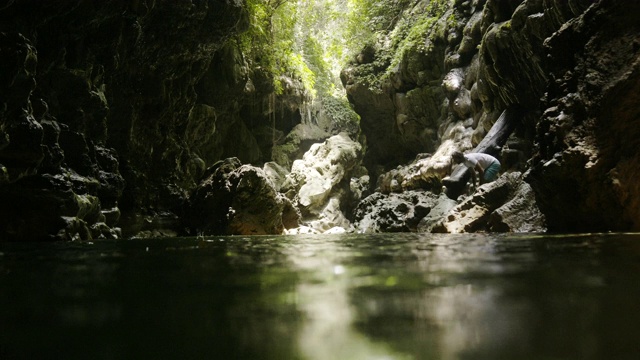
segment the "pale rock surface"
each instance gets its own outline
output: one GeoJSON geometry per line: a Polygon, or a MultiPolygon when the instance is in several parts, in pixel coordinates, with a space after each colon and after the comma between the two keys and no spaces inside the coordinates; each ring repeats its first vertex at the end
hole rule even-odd
{"type": "Polygon", "coordinates": [[[347,233],[347,230],[345,228],[341,227],[334,227],[324,232],[323,234],[343,234],[347,233]]]}
{"type": "Polygon", "coordinates": [[[455,150],[463,151],[470,147],[470,134],[462,125],[458,125],[451,128],[453,138],[449,138],[442,143],[434,154],[421,154],[411,163],[407,165],[399,167],[383,174],[379,177],[377,185],[377,190],[384,193],[399,192],[408,190],[421,189],[429,190],[439,192],[442,186],[442,179],[451,173],[451,155],[455,150]]]}
{"type": "Polygon", "coordinates": [[[491,231],[500,232],[541,232],[546,230],[545,218],[536,204],[535,195],[530,185],[525,182],[521,182],[510,200],[496,210],[490,215],[489,224],[491,231]]]}
{"type": "Polygon", "coordinates": [[[350,224],[342,210],[351,200],[352,195],[350,191],[352,173],[358,171],[362,155],[362,145],[352,140],[345,132],[331,137],[324,142],[312,145],[301,160],[294,161],[291,172],[287,176],[281,191],[287,195],[294,205],[299,208],[302,214],[302,224],[320,232],[324,232],[335,227],[348,228],[350,224]]]}
{"type": "Polygon", "coordinates": [[[541,232],[546,230],[544,217],[537,206],[530,186],[524,181],[521,172],[512,172],[504,174],[494,182],[481,185],[471,196],[463,197],[462,201],[438,222],[432,225],[429,230],[433,232],[452,233],[463,233],[489,231],[496,232],[541,232]]]}
{"type": "Polygon", "coordinates": [[[275,162],[268,162],[263,165],[263,170],[265,174],[272,182],[276,190],[279,192],[289,172],[287,169],[275,162]]]}
{"type": "Polygon", "coordinates": [[[285,230],[285,234],[288,235],[301,235],[320,234],[321,232],[308,226],[303,225],[298,227],[290,229],[285,230]]]}

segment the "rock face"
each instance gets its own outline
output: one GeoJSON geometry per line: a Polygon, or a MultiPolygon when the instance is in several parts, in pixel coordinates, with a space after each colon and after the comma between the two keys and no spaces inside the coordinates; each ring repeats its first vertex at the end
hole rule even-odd
{"type": "Polygon", "coordinates": [[[197,143],[187,130],[198,125],[202,132],[211,132],[216,123],[194,125],[191,117],[197,97],[195,87],[208,69],[214,54],[234,32],[247,25],[246,14],[240,2],[213,0],[194,3],[181,1],[162,2],[148,1],[98,3],[78,0],[59,3],[25,1],[5,2],[0,8],[0,60],[2,68],[0,82],[0,189],[0,226],[4,231],[2,237],[11,240],[84,239],[115,236],[117,227],[134,228],[179,205],[186,195],[183,188],[201,176],[204,165],[199,155],[189,144],[197,143]],[[46,224],[40,228],[32,226],[39,223],[46,224]],[[118,223],[120,210],[123,215],[118,223]]]}
{"type": "Polygon", "coordinates": [[[423,43],[411,43],[411,31],[405,41],[392,38],[401,25],[389,33],[387,41],[367,49],[368,56],[361,56],[343,71],[342,78],[350,98],[361,117],[362,131],[369,141],[381,146],[367,148],[364,158],[378,191],[384,193],[421,190],[436,191],[449,170],[448,158],[453,150],[468,151],[480,143],[505,109],[515,106],[522,110],[513,133],[499,152],[504,171],[515,172],[467,198],[436,226],[418,227],[417,231],[541,231],[545,229],[561,231],[639,230],[640,213],[637,176],[640,163],[638,148],[640,117],[638,102],[640,52],[638,43],[637,4],[619,4],[614,1],[480,0],[447,2],[447,6],[434,9],[428,1],[420,1],[403,13],[404,23],[415,21],[417,12],[433,25],[422,29],[423,43]],[[388,62],[389,51],[400,55],[388,62]],[[531,218],[531,224],[519,221],[519,217],[531,218]]]}
{"type": "Polygon", "coordinates": [[[521,172],[513,172],[501,176],[497,181],[482,185],[471,196],[467,197],[449,211],[447,215],[437,222],[422,227],[421,231],[455,233],[480,232],[541,232],[546,231],[545,217],[540,211],[536,203],[534,194],[529,184],[523,181],[521,172]]]}
{"type": "MultiPolygon", "coordinates": [[[[444,154],[439,148],[451,140],[459,150],[470,150],[481,141],[503,111],[511,105],[518,104],[525,109],[524,114],[539,111],[539,99],[544,92],[547,80],[542,61],[545,57],[543,41],[565,22],[588,7],[589,1],[577,2],[569,9],[547,14],[542,1],[481,1],[447,2],[436,5],[428,1],[420,1],[403,15],[407,20],[399,25],[412,21],[419,25],[427,23],[420,34],[424,41],[416,41],[410,35],[404,40],[393,39],[394,33],[390,34],[389,44],[400,43],[397,47],[382,45],[377,48],[372,63],[354,63],[343,71],[342,78],[349,97],[360,115],[363,134],[377,146],[368,148],[364,160],[369,172],[375,176],[411,160],[419,153],[444,154]],[[390,52],[395,57],[391,62],[383,62],[390,52]]],[[[516,130],[518,137],[532,141],[536,119],[524,115],[516,130]]],[[[424,173],[433,173],[428,168],[424,173]]]]}
{"type": "Polygon", "coordinates": [[[422,231],[431,223],[439,220],[455,206],[455,202],[444,196],[439,196],[431,192],[417,191],[406,191],[401,193],[392,193],[387,195],[377,192],[367,197],[361,201],[355,211],[354,227],[356,232],[361,233],[394,232],[411,232],[422,231]]]}
{"type": "Polygon", "coordinates": [[[137,234],[162,235],[209,233],[259,234],[285,231],[340,232],[353,227],[359,231],[613,231],[640,230],[640,97],[639,3],[608,0],[527,0],[413,1],[397,14],[377,43],[369,44],[340,75],[360,122],[347,105],[327,98],[313,105],[299,80],[282,77],[279,95],[265,70],[249,67],[233,38],[250,25],[243,0],[97,2],[84,0],[54,2],[22,0],[0,2],[0,240],[25,240],[118,238],[137,234]],[[495,150],[503,165],[503,177],[454,203],[439,196],[443,178],[451,172],[450,154],[456,150],[467,151],[479,145],[504,110],[515,106],[523,110],[503,148],[495,150]]]}
{"type": "Polygon", "coordinates": [[[639,14],[640,3],[615,4],[609,1],[597,2],[582,14],[571,21],[546,41],[549,56],[550,84],[544,103],[545,110],[538,125],[537,140],[539,150],[534,158],[531,175],[528,179],[536,192],[541,207],[547,216],[550,231],[565,231],[640,230],[640,158],[640,51],[639,24],[628,14],[639,14]],[[574,54],[570,57],[564,56],[568,52],[574,54]]]}
{"type": "Polygon", "coordinates": [[[286,224],[290,227],[297,227],[297,217],[296,212],[287,198],[283,195],[277,192],[273,183],[262,169],[249,165],[242,165],[239,159],[231,158],[217,163],[207,170],[207,177],[200,183],[191,196],[184,220],[191,233],[195,235],[227,234],[234,235],[252,235],[279,234],[283,233],[286,224]]]}
{"type": "Polygon", "coordinates": [[[272,151],[272,160],[290,170],[293,162],[303,157],[313,144],[321,143],[334,135],[344,132],[354,139],[358,138],[360,132],[358,115],[352,109],[346,100],[334,98],[329,96],[322,96],[310,103],[304,102],[300,111],[301,115],[301,122],[293,127],[289,133],[282,139],[278,140],[272,151]]]}
{"type": "MultiPolygon", "coordinates": [[[[238,46],[235,35],[249,28],[249,18],[244,0],[98,2],[79,0],[51,3],[22,0],[2,2],[0,8],[0,191],[0,236],[0,240],[88,239],[96,237],[132,236],[139,233],[168,235],[180,233],[182,206],[201,179],[206,168],[224,158],[237,157],[244,163],[260,164],[275,160],[288,167],[314,142],[320,142],[344,128],[358,134],[357,117],[352,111],[344,123],[336,122],[331,103],[315,111],[325,113],[325,121],[305,121],[310,126],[287,137],[294,127],[303,122],[309,100],[300,81],[284,77],[280,79],[281,91],[276,95],[271,75],[264,69],[250,67],[238,46]],[[79,196],[89,200],[102,216],[86,216],[73,205],[79,196]],[[31,224],[48,224],[36,231],[31,224]]],[[[313,114],[319,120],[322,114],[313,114]]]]}
{"type": "Polygon", "coordinates": [[[310,150],[299,160],[294,161],[291,172],[287,177],[281,191],[285,193],[295,206],[301,210],[302,216],[302,224],[318,232],[324,232],[336,227],[348,228],[350,223],[347,217],[354,205],[360,199],[353,199],[350,188],[352,176],[358,175],[362,152],[362,148],[360,144],[354,141],[344,132],[331,137],[324,142],[312,145],[310,150]]]}

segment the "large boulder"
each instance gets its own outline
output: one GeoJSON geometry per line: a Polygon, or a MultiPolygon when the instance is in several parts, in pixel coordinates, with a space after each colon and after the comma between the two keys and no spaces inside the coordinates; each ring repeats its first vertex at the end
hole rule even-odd
{"type": "Polygon", "coordinates": [[[454,206],[455,202],[443,195],[439,196],[431,192],[419,191],[406,191],[402,193],[385,194],[377,192],[367,197],[361,201],[355,211],[354,230],[359,233],[396,232],[417,232],[420,224],[428,224],[435,219],[440,219],[444,213],[454,206]]]}
{"type": "Polygon", "coordinates": [[[546,231],[546,225],[545,218],[536,203],[534,194],[529,184],[524,181],[524,176],[518,172],[505,173],[495,181],[479,186],[473,194],[461,197],[461,202],[450,210],[441,220],[421,229],[425,231],[449,233],[488,232],[539,232],[546,231]]]}
{"type": "Polygon", "coordinates": [[[281,191],[285,193],[300,210],[303,216],[303,224],[322,232],[335,227],[348,227],[350,223],[345,215],[345,208],[352,202],[350,189],[351,177],[361,171],[359,167],[362,155],[362,145],[352,140],[345,132],[331,137],[322,143],[314,144],[301,160],[294,161],[291,172],[287,177],[281,191]]]}
{"type": "Polygon", "coordinates": [[[236,158],[230,158],[215,164],[207,170],[207,175],[194,191],[190,198],[185,218],[185,224],[189,229],[189,233],[207,235],[216,234],[243,235],[282,234],[285,228],[285,223],[292,227],[297,226],[295,210],[287,198],[277,192],[272,182],[262,169],[249,165],[244,165],[236,158]]]}

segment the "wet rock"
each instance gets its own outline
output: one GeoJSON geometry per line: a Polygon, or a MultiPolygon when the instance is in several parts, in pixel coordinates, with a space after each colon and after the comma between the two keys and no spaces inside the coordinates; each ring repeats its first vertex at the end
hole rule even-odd
{"type": "Polygon", "coordinates": [[[290,229],[287,229],[285,232],[286,235],[312,235],[321,234],[321,232],[313,228],[306,226],[303,225],[301,226],[290,229]]]}
{"type": "Polygon", "coordinates": [[[181,219],[175,213],[166,211],[151,211],[144,214],[125,214],[113,213],[109,215],[119,215],[118,225],[122,227],[121,231],[122,235],[128,238],[146,238],[169,237],[174,237],[179,234],[183,234],[181,219]]]}
{"type": "Polygon", "coordinates": [[[352,177],[350,180],[349,193],[351,194],[352,202],[354,204],[354,208],[360,200],[369,195],[370,182],[370,178],[368,175],[364,175],[360,177],[352,177]]]}
{"type": "Polygon", "coordinates": [[[339,227],[334,227],[324,232],[323,234],[343,234],[347,233],[347,230],[345,228],[339,227]]]}
{"type": "Polygon", "coordinates": [[[470,59],[477,50],[477,46],[481,39],[481,35],[480,28],[482,17],[482,12],[477,10],[470,18],[466,24],[463,31],[463,36],[462,40],[458,49],[458,54],[466,59],[470,59]]]}
{"type": "Polygon", "coordinates": [[[455,151],[460,150],[459,146],[464,146],[468,141],[469,135],[462,125],[458,124],[447,133],[447,140],[445,140],[434,154],[418,154],[415,160],[406,165],[402,165],[381,175],[378,179],[376,190],[386,194],[392,192],[398,192],[417,189],[428,190],[437,194],[441,192],[443,184],[443,180],[451,173],[452,169],[451,154],[455,151]]]}
{"type": "Polygon", "coordinates": [[[448,201],[441,197],[430,192],[418,191],[406,191],[402,193],[383,194],[378,192],[371,195],[362,200],[356,209],[354,219],[354,231],[360,233],[395,232],[402,232],[417,231],[418,226],[423,219],[431,214],[432,210],[437,207],[441,200],[448,201]]]}
{"type": "Polygon", "coordinates": [[[417,232],[425,233],[429,233],[434,232],[434,227],[438,225],[443,218],[448,215],[453,208],[457,205],[456,201],[451,199],[442,192],[432,207],[430,212],[423,218],[419,221],[417,228],[417,232]]]}
{"type": "MultiPolygon", "coordinates": [[[[360,125],[368,144],[376,144],[367,147],[363,161],[373,179],[377,179],[380,174],[398,165],[411,161],[417,152],[434,152],[438,144],[437,133],[442,114],[442,102],[445,97],[441,85],[447,66],[445,59],[449,36],[452,41],[459,41],[461,28],[452,24],[453,14],[449,12],[451,4],[443,3],[439,11],[446,12],[446,16],[434,17],[435,11],[427,1],[418,1],[407,7],[404,16],[428,21],[429,26],[418,31],[424,32],[415,43],[399,49],[389,49],[384,46],[375,53],[375,62],[364,64],[353,64],[342,71],[341,76],[348,98],[361,118],[360,125]],[[398,60],[390,66],[389,59],[394,57],[398,60]]],[[[387,44],[400,44],[402,39],[394,39],[387,44]]]]}
{"type": "Polygon", "coordinates": [[[640,113],[638,109],[640,89],[640,43],[637,36],[640,26],[630,15],[640,12],[640,4],[634,2],[619,6],[604,2],[578,2],[573,8],[556,1],[548,16],[558,22],[586,6],[590,7],[564,26],[545,41],[549,54],[550,82],[542,116],[539,120],[536,141],[538,150],[532,160],[533,167],[528,179],[547,218],[549,229],[553,231],[581,231],[640,230],[640,188],[638,180],[640,165],[640,113]],[[566,58],[560,55],[568,51],[575,55],[566,58]]]}
{"type": "Polygon", "coordinates": [[[547,227],[545,217],[540,210],[537,204],[533,190],[529,184],[525,182],[520,182],[509,200],[503,205],[491,213],[488,224],[490,231],[497,232],[541,232],[546,231],[547,227]]]}
{"type": "Polygon", "coordinates": [[[0,162],[5,168],[9,181],[15,181],[23,177],[35,174],[37,168],[44,157],[42,146],[43,128],[30,111],[31,107],[30,99],[36,87],[36,68],[38,61],[37,51],[30,40],[19,34],[1,32],[0,37],[0,63],[2,70],[0,77],[0,162]]]}
{"type": "MultiPolygon", "coordinates": [[[[471,104],[472,104],[471,100],[470,91],[464,88],[458,92],[458,93],[455,99],[451,102],[450,102],[453,113],[460,119],[466,119],[470,116],[471,110],[471,104]]],[[[470,123],[468,127],[470,127],[470,123]]]]}
{"type": "Polygon", "coordinates": [[[262,168],[266,176],[270,179],[273,184],[275,189],[279,191],[284,183],[288,174],[291,173],[287,169],[275,162],[266,162],[262,168]]]}
{"type": "Polygon", "coordinates": [[[350,228],[350,222],[343,211],[341,199],[345,196],[341,194],[338,194],[327,199],[324,207],[319,210],[317,215],[313,216],[305,215],[302,220],[305,225],[322,233],[329,231],[336,228],[350,228]]]}
{"type": "Polygon", "coordinates": [[[283,214],[286,209],[290,213],[294,208],[286,203],[290,201],[277,192],[273,184],[262,169],[248,165],[242,165],[237,158],[230,158],[219,162],[207,170],[207,176],[198,186],[189,198],[189,203],[185,218],[186,225],[192,234],[236,234],[247,235],[282,234],[284,230],[283,217],[291,226],[292,218],[291,214],[283,214]]]}
{"type": "Polygon", "coordinates": [[[354,105],[355,110],[361,117],[360,125],[363,133],[369,141],[377,145],[368,149],[364,161],[372,176],[378,176],[372,171],[377,164],[385,164],[402,156],[408,152],[404,147],[398,132],[389,132],[390,128],[396,129],[396,113],[392,98],[388,95],[379,91],[372,91],[370,87],[363,83],[359,83],[355,76],[349,69],[344,69],[341,76],[344,80],[344,85],[350,100],[354,105]]]}
{"type": "MultiPolygon", "coordinates": [[[[481,145],[504,110],[516,105],[524,110],[522,118],[516,119],[511,137],[501,149],[493,148],[503,157],[505,169],[527,172],[527,182],[495,188],[501,182],[491,185],[490,198],[478,197],[480,191],[464,202],[443,231],[536,231],[547,227],[553,231],[605,231],[611,229],[639,229],[638,183],[631,180],[638,177],[638,106],[638,59],[637,20],[631,15],[638,12],[638,4],[619,6],[612,2],[516,0],[508,1],[455,2],[455,10],[446,14],[450,18],[439,41],[448,46],[442,53],[427,49],[428,56],[440,56],[438,74],[445,98],[439,105],[444,111],[436,120],[437,132],[429,150],[415,145],[407,152],[376,138],[378,132],[394,132],[386,141],[407,143],[401,127],[420,122],[411,112],[418,102],[408,96],[434,80],[435,68],[431,59],[387,68],[389,82],[382,81],[372,90],[370,84],[358,78],[359,68],[350,68],[345,77],[350,98],[363,118],[363,131],[376,146],[368,146],[365,162],[383,195],[388,196],[412,189],[428,188],[429,179],[441,181],[447,173],[446,159],[453,149],[465,151],[481,145]],[[377,106],[383,101],[371,101],[370,92],[393,100],[393,108],[377,106]],[[531,228],[510,215],[519,213],[532,220],[531,228]],[[432,152],[432,158],[412,160],[417,152],[432,152]],[[381,149],[393,149],[394,158],[383,156],[381,149]],[[420,83],[407,75],[414,73],[422,74],[420,83]],[[536,222],[538,211],[544,214],[545,222],[536,222]]],[[[431,46],[433,38],[425,38],[426,47],[431,46]]],[[[360,74],[371,75],[361,66],[360,74]]],[[[417,59],[413,54],[406,59],[417,59]]]]}
{"type": "Polygon", "coordinates": [[[345,228],[349,226],[349,222],[342,209],[350,202],[350,196],[351,175],[359,170],[359,166],[362,156],[362,148],[360,144],[354,141],[344,132],[327,139],[324,143],[314,144],[301,160],[296,160],[281,190],[302,213],[302,224],[322,232],[336,226],[345,228]]]}
{"type": "Polygon", "coordinates": [[[89,227],[93,239],[109,239],[113,240],[122,238],[121,229],[108,226],[106,223],[101,222],[92,225],[89,227]]]}
{"type": "Polygon", "coordinates": [[[442,84],[443,89],[448,98],[451,100],[455,98],[464,85],[464,73],[463,69],[457,68],[450,71],[444,78],[442,84]]]}
{"type": "Polygon", "coordinates": [[[30,176],[14,183],[0,188],[0,196],[3,200],[0,204],[0,228],[4,229],[1,239],[12,241],[74,240],[89,240],[94,239],[89,227],[107,220],[101,211],[101,205],[98,197],[90,194],[76,194],[74,190],[80,188],[89,191],[97,184],[93,181],[75,174],[67,174],[30,176]]]}
{"type": "Polygon", "coordinates": [[[528,184],[524,182],[522,174],[518,172],[505,173],[495,181],[479,186],[473,194],[465,198],[448,212],[440,221],[431,225],[430,230],[434,232],[459,233],[490,231],[497,232],[539,232],[546,231],[544,216],[537,206],[533,192],[528,184]]]}
{"type": "MultiPolygon", "coordinates": [[[[33,240],[60,239],[85,239],[94,236],[112,237],[111,232],[90,216],[83,218],[63,205],[56,207],[51,203],[76,203],[74,199],[94,197],[107,209],[120,209],[124,214],[123,219],[143,219],[150,214],[176,211],[184,200],[186,191],[194,186],[205,168],[200,151],[209,144],[187,131],[198,127],[198,134],[211,135],[210,127],[190,124],[189,116],[196,103],[196,85],[206,72],[213,57],[232,33],[248,25],[243,4],[235,1],[175,2],[158,2],[142,0],[131,4],[118,2],[98,3],[75,1],[34,7],[30,2],[10,1],[0,7],[0,163],[0,194],[21,190],[5,199],[13,199],[13,204],[2,203],[2,212],[27,213],[42,221],[42,226],[28,226],[32,221],[9,215],[3,222],[11,238],[33,240]],[[46,181],[61,175],[70,186],[57,194],[46,181]],[[29,211],[17,204],[29,204],[35,208],[29,211]]],[[[209,118],[194,116],[202,124],[215,124],[209,118]]],[[[116,226],[117,216],[111,216],[107,226],[116,226]]],[[[127,221],[136,227],[138,221],[127,221]]]]}

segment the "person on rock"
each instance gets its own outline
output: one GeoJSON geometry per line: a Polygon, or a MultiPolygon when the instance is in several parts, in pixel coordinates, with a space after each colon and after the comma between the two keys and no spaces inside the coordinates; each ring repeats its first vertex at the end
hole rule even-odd
{"type": "Polygon", "coordinates": [[[455,151],[452,155],[452,159],[455,164],[463,164],[468,168],[472,170],[471,173],[473,184],[475,188],[477,179],[476,172],[478,172],[480,181],[480,184],[491,182],[497,179],[501,168],[500,162],[494,157],[488,154],[482,153],[474,153],[464,154],[459,151],[455,151]]]}

